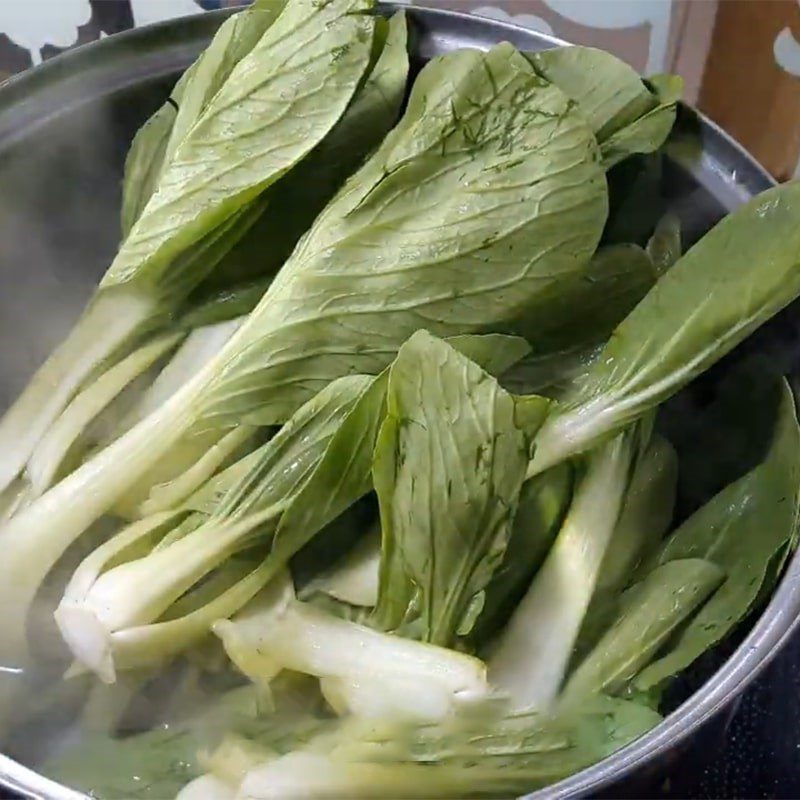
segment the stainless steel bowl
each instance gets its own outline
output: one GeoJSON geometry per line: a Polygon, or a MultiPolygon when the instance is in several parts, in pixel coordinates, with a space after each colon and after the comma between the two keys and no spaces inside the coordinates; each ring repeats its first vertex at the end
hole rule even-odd
{"type": "MultiPolygon", "coordinates": [[[[228,12],[213,12],[136,30],[81,47],[9,81],[0,90],[0,339],[0,408],[19,392],[32,369],[64,334],[117,249],[121,172],[125,153],[135,130],[162,101],[176,76],[205,45],[228,12]]],[[[668,771],[676,754],[732,704],[792,633],[800,610],[800,553],[793,558],[773,598],[732,655],[695,692],[652,731],[604,761],[527,798],[565,798],[600,794],[644,796],[646,781],[668,771]]],[[[743,148],[707,119],[698,118],[702,152],[692,154],[677,146],[670,150],[667,179],[670,201],[688,227],[690,238],[699,235],[725,213],[772,184],[772,179],[743,148]]],[[[524,49],[537,51],[560,43],[556,40],[512,25],[443,10],[407,8],[415,24],[414,53],[417,63],[461,46],[485,48],[505,39],[524,49]]],[[[60,799],[83,797],[0,755],[0,783],[28,797],[60,799]]],[[[796,328],[797,308],[769,325],[796,328]]]]}

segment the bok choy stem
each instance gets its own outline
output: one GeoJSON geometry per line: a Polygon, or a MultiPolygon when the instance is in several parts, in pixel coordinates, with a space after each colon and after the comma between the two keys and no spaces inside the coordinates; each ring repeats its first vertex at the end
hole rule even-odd
{"type": "Polygon", "coordinates": [[[49,427],[53,423],[80,385],[94,369],[126,342],[143,323],[154,314],[154,301],[139,293],[123,289],[99,295],[87,309],[76,326],[63,343],[57,347],[0,421],[0,490],[6,488],[22,470],[34,449],[49,427]]]}
{"type": "Polygon", "coordinates": [[[26,475],[36,496],[46,490],[53,482],[69,450],[93,419],[127,386],[179,343],[182,334],[167,334],[147,343],[114,365],[75,396],[37,445],[31,456],[26,469],[26,475]]]}
{"type": "Polygon", "coordinates": [[[573,647],[596,584],[601,564],[617,522],[630,473],[635,433],[629,430],[589,455],[586,474],[579,486],[562,528],[549,554],[503,632],[489,662],[489,673],[492,684],[508,692],[515,707],[525,709],[548,710],[559,691],[573,647]]]}

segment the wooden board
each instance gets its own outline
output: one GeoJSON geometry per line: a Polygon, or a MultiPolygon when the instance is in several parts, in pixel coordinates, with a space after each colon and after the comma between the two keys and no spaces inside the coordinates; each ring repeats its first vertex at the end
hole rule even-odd
{"type": "Polygon", "coordinates": [[[710,49],[700,90],[699,107],[742,143],[777,179],[786,179],[792,176],[800,158],[800,78],[779,67],[774,56],[775,41],[782,30],[789,27],[795,39],[800,40],[800,4],[794,0],[720,0],[710,49]]]}

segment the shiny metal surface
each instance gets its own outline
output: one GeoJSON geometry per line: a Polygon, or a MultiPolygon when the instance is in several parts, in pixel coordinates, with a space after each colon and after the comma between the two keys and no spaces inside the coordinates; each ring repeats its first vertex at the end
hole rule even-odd
{"type": "MultiPolygon", "coordinates": [[[[32,368],[66,330],[114,252],[118,237],[119,184],[125,151],[137,127],[162,100],[169,82],[198,53],[228,12],[215,12],[125,33],[76,49],[0,86],[0,199],[5,213],[0,220],[0,339],[12,333],[25,358],[9,357],[10,347],[0,353],[0,408],[16,394],[32,368]],[[54,291],[63,290],[56,315],[45,331],[33,331],[37,309],[47,311],[54,291]],[[26,309],[27,327],[16,309],[22,302],[26,309]],[[60,178],[54,190],[53,174],[60,178]]],[[[528,800],[586,796],[614,786],[664,761],[670,753],[736,697],[774,655],[796,626],[800,604],[800,555],[795,555],[771,602],[735,653],[695,694],[651,732],[604,761],[556,785],[528,796],[528,800]]],[[[676,186],[674,206],[697,235],[727,211],[771,185],[772,179],[739,145],[713,124],[700,118],[701,155],[676,147],[670,153],[676,186]]],[[[457,47],[487,47],[503,39],[529,51],[556,45],[558,41],[512,25],[442,10],[408,8],[416,27],[415,52],[417,63],[457,47]]],[[[83,797],[0,755],[0,783],[30,798],[73,800],[83,797]]]]}

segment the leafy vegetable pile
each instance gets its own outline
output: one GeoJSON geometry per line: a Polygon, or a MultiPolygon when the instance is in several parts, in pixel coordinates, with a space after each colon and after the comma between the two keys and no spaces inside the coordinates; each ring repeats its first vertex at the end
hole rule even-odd
{"type": "Polygon", "coordinates": [[[511,796],[553,782],[613,752],[657,723],[666,687],[769,595],[795,542],[800,482],[800,435],[792,390],[755,360],[733,368],[698,424],[659,407],[800,294],[800,183],[770,190],[729,215],[683,255],[678,221],[651,203],[661,152],[675,121],[681,81],[668,75],[643,79],[609,53],[574,46],[525,55],[508,44],[435,57],[410,81],[407,20],[376,16],[370,0],[262,0],[227,21],[135,138],[125,166],[121,248],[77,325],[0,423],[0,543],[3,553],[0,713],[17,733],[67,707],[80,733],[78,744],[50,754],[43,771],[100,797],[215,798],[511,796]]]}

